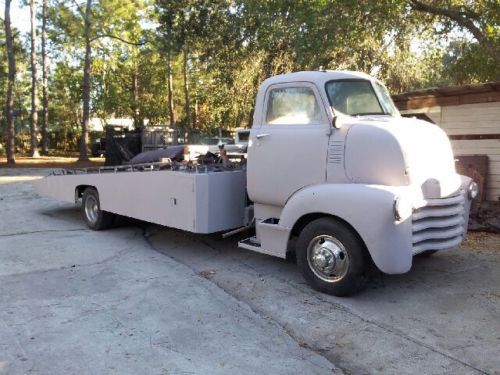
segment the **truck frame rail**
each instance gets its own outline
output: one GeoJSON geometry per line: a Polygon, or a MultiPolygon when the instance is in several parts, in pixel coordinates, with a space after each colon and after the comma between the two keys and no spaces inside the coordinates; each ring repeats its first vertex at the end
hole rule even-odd
{"type": "Polygon", "coordinates": [[[200,164],[191,162],[183,163],[171,160],[167,161],[133,164],[128,164],[113,166],[107,166],[80,168],[61,169],[53,171],[48,176],[76,175],[117,173],[132,172],[149,172],[169,170],[190,173],[199,173],[222,172],[240,170],[244,169],[244,164],[240,163],[232,163],[229,165],[225,165],[221,163],[200,164]]]}

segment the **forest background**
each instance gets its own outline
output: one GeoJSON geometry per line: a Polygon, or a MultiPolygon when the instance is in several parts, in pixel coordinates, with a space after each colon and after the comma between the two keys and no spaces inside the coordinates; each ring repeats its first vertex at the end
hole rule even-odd
{"type": "Polygon", "coordinates": [[[184,133],[214,134],[220,130],[249,126],[256,92],[260,83],[269,76],[292,71],[326,69],[362,71],[376,77],[387,85],[392,94],[427,87],[474,83],[500,80],[500,3],[496,0],[381,0],[377,1],[317,0],[65,0],[0,0],[5,12],[0,20],[0,94],[0,153],[7,154],[8,163],[15,164],[15,152],[24,152],[33,157],[43,154],[78,151],[80,160],[87,160],[90,118],[132,118],[135,127],[150,125],[169,127],[184,133]],[[22,12],[31,16],[22,20],[15,18],[22,12]]]}

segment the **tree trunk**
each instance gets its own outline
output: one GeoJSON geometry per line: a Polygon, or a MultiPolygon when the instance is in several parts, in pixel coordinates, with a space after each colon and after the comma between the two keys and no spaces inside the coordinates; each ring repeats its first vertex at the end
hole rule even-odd
{"type": "Polygon", "coordinates": [[[38,158],[39,154],[37,145],[38,141],[37,137],[38,133],[38,104],[37,81],[37,65],[36,46],[37,42],[36,25],[36,7],[37,5],[36,0],[30,0],[31,29],[31,84],[32,82],[31,91],[31,106],[30,129],[30,156],[34,158],[38,158]]]}
{"type": "Polygon", "coordinates": [[[132,84],[133,106],[133,110],[134,126],[137,130],[141,125],[140,116],[139,104],[138,106],[139,101],[139,97],[138,76],[138,72],[137,65],[134,61],[134,66],[132,74],[132,84]]]}
{"type": "Polygon", "coordinates": [[[198,99],[195,99],[194,110],[192,121],[193,127],[193,129],[196,129],[198,124],[198,118],[199,108],[199,104],[198,99]]]}
{"type": "Polygon", "coordinates": [[[90,77],[91,55],[91,36],[90,38],[91,26],[90,18],[91,16],[91,0],[87,0],[85,15],[85,54],[84,67],[83,90],[83,104],[82,127],[82,132],[80,144],[80,152],[79,161],[88,161],[87,145],[88,143],[88,129],[90,117],[90,77]]]}
{"type": "Polygon", "coordinates": [[[173,129],[175,125],[174,98],[173,95],[173,84],[172,69],[171,65],[170,54],[168,54],[167,62],[168,76],[168,101],[169,111],[170,127],[173,129]]]}
{"type": "Polygon", "coordinates": [[[10,8],[11,0],[5,0],[5,9],[4,22],[5,30],[8,61],[8,85],[6,103],[6,116],[7,122],[6,130],[7,146],[6,144],[7,152],[7,165],[15,165],[15,131],[13,111],[14,100],[13,93],[13,89],[15,81],[15,58],[13,46],[13,40],[11,28],[10,13],[10,8]]]}
{"type": "Polygon", "coordinates": [[[174,104],[173,89],[173,85],[172,68],[171,64],[170,51],[167,56],[167,67],[168,99],[169,115],[170,125],[170,129],[174,130],[173,144],[178,144],[178,135],[175,131],[175,119],[174,104]]]}
{"type": "Polygon", "coordinates": [[[63,129],[63,150],[66,151],[68,150],[68,126],[65,122],[63,129]]]}
{"type": "Polygon", "coordinates": [[[188,62],[188,58],[186,49],[184,49],[183,58],[183,71],[184,87],[185,101],[185,105],[186,123],[187,129],[191,129],[191,123],[190,102],[189,86],[188,75],[188,68],[187,66],[188,62]]]}
{"type": "Polygon", "coordinates": [[[42,131],[42,154],[47,156],[48,152],[48,86],[48,64],[46,46],[46,33],[48,13],[48,0],[43,0],[42,19],[42,32],[41,39],[42,47],[41,45],[42,61],[42,65],[43,75],[42,79],[43,101],[43,108],[42,131]]]}

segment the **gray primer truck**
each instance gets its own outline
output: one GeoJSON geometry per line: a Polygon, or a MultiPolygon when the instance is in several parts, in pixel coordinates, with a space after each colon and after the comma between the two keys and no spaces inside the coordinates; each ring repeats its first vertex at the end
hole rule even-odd
{"type": "Polygon", "coordinates": [[[255,225],[255,235],[239,242],[239,247],[283,258],[291,251],[295,251],[298,265],[307,282],[315,289],[340,296],[355,293],[364,285],[368,265],[372,263],[381,271],[390,274],[401,274],[411,269],[413,256],[457,247],[465,238],[471,201],[478,193],[477,183],[456,173],[453,153],[447,136],[438,126],[419,120],[400,117],[384,85],[366,74],[346,71],[314,71],[280,75],[265,80],[259,89],[248,144],[248,161],[246,167],[224,168],[190,164],[190,167],[158,164],[61,171],[36,182],[36,189],[40,194],[71,202],[82,200],[82,213],[89,227],[97,230],[109,227],[115,213],[195,233],[216,233],[255,225]]]}

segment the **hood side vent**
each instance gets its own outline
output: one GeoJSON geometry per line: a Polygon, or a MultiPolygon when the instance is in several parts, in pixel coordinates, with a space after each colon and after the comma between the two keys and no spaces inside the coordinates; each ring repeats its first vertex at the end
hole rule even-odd
{"type": "Polygon", "coordinates": [[[343,163],[344,153],[344,141],[332,140],[329,141],[328,152],[328,163],[331,164],[341,164],[343,163]]]}

